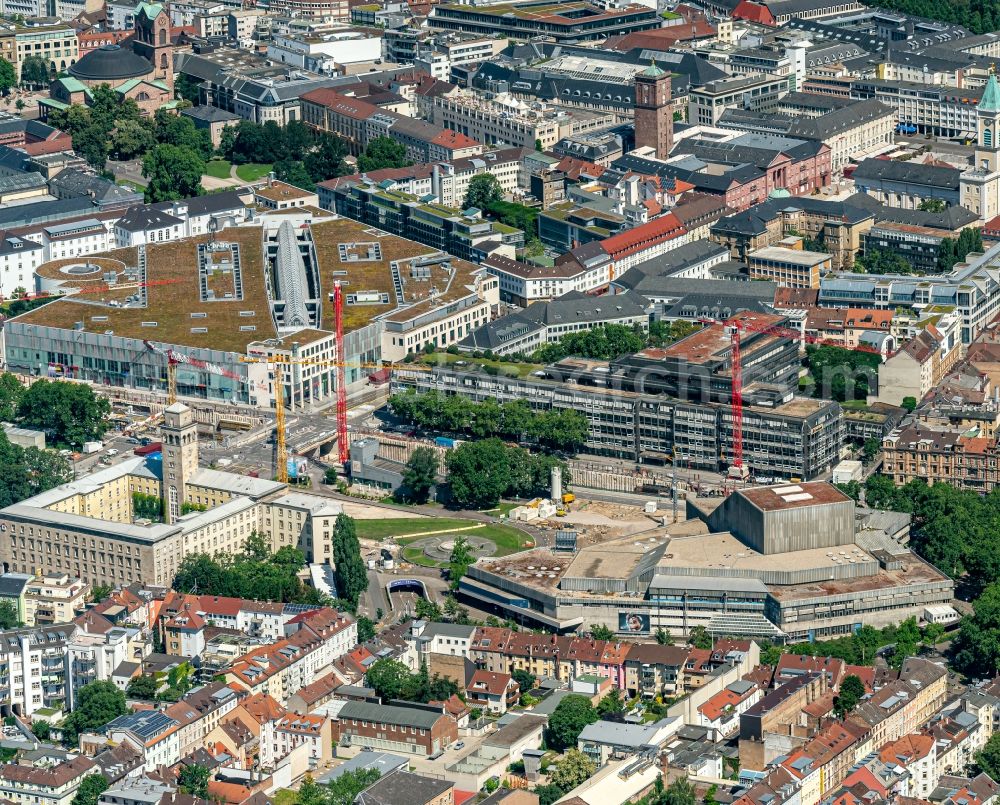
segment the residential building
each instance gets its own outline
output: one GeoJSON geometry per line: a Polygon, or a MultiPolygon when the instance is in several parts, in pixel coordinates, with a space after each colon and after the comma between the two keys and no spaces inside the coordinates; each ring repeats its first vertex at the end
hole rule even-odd
{"type": "Polygon", "coordinates": [[[28,626],[41,626],[51,624],[72,622],[76,615],[84,610],[90,590],[90,586],[81,580],[62,573],[48,573],[33,578],[26,586],[24,596],[24,623],[28,626]]]}
{"type": "Polygon", "coordinates": [[[490,712],[502,714],[506,713],[508,709],[517,703],[520,695],[518,683],[512,679],[509,674],[477,670],[470,679],[466,687],[467,702],[474,707],[479,707],[490,712]]]}
{"type": "Polygon", "coordinates": [[[918,424],[891,432],[882,442],[885,472],[899,486],[917,478],[925,479],[930,485],[939,482],[987,493],[996,486],[998,477],[996,468],[998,448],[995,438],[968,436],[958,431],[924,427],[918,424]]]}
{"type": "Polygon", "coordinates": [[[276,719],[263,722],[259,740],[259,760],[261,768],[274,770],[278,762],[299,746],[304,745],[308,747],[309,767],[313,769],[323,769],[333,760],[333,733],[330,719],[320,715],[301,715],[292,713],[276,719]]]}
{"type": "Polygon", "coordinates": [[[441,712],[441,707],[402,703],[386,705],[379,705],[367,702],[348,701],[339,711],[333,725],[333,740],[346,746],[357,745],[371,746],[382,751],[429,756],[445,749],[458,739],[456,720],[441,712]]]}
{"type": "Polygon", "coordinates": [[[384,776],[356,796],[355,805],[454,805],[455,799],[454,794],[455,784],[449,781],[416,774],[404,770],[400,770],[384,776]]]}
{"type": "Polygon", "coordinates": [[[180,726],[177,721],[164,713],[156,711],[140,711],[115,718],[106,725],[107,736],[116,741],[129,740],[143,752],[146,772],[154,772],[162,766],[170,766],[180,761],[180,726]]]}
{"type": "Polygon", "coordinates": [[[8,763],[0,767],[0,790],[4,798],[19,805],[70,805],[82,781],[87,774],[97,772],[98,766],[90,759],[80,754],[69,754],[49,766],[42,764],[37,765],[8,763]]]}
{"type": "Polygon", "coordinates": [[[593,761],[598,769],[613,761],[633,757],[640,752],[661,748],[676,734],[682,725],[681,720],[677,718],[665,718],[654,722],[638,724],[624,722],[620,723],[605,721],[599,721],[584,727],[577,740],[577,748],[593,761]]]}
{"type": "Polygon", "coordinates": [[[763,692],[755,683],[743,680],[732,683],[722,690],[710,697],[697,708],[699,725],[706,727],[710,732],[711,738],[717,742],[732,738],[740,729],[740,717],[763,697],[763,692]]]}
{"type": "Polygon", "coordinates": [[[876,401],[897,404],[906,397],[912,397],[919,401],[949,373],[962,355],[961,321],[957,315],[951,314],[939,318],[938,326],[929,325],[923,329],[900,350],[884,362],[879,371],[880,381],[876,401]]]}

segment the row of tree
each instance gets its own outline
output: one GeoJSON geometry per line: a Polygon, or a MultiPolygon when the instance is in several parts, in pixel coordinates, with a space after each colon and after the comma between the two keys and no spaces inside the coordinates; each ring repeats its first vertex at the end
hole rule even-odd
{"type": "Polygon", "coordinates": [[[396,416],[425,430],[465,435],[469,434],[477,438],[497,436],[519,442],[529,439],[535,440],[541,446],[561,451],[574,452],[585,443],[588,432],[587,419],[575,410],[553,410],[534,412],[526,401],[521,400],[505,403],[490,399],[478,403],[457,395],[443,395],[433,391],[422,395],[410,390],[390,397],[389,405],[396,416]]]}
{"type": "Polygon", "coordinates": [[[468,509],[488,509],[496,507],[502,498],[526,498],[545,494],[549,488],[550,474],[553,467],[561,467],[564,486],[568,485],[570,478],[564,462],[553,456],[542,454],[533,454],[522,448],[506,444],[498,438],[466,442],[446,454],[446,464],[452,500],[456,506],[468,509]]]}
{"type": "Polygon", "coordinates": [[[254,600],[317,604],[324,603],[323,596],[315,588],[303,584],[297,574],[305,565],[305,557],[301,550],[287,545],[272,554],[265,538],[254,531],[239,554],[217,553],[213,554],[199,553],[188,555],[182,562],[174,579],[173,588],[179,592],[236,597],[254,600]]]}
{"type": "Polygon", "coordinates": [[[452,679],[429,674],[426,663],[422,663],[418,672],[411,672],[404,663],[388,658],[383,658],[370,665],[365,676],[367,686],[375,690],[377,695],[385,702],[395,699],[423,703],[448,700],[453,694],[462,697],[460,688],[452,679]]]}
{"type": "Polygon", "coordinates": [[[37,380],[27,388],[12,373],[3,373],[0,377],[0,421],[10,422],[45,431],[50,444],[59,447],[80,449],[84,442],[101,439],[107,430],[110,405],[107,399],[98,395],[87,385],[62,381],[37,380]]]}
{"type": "Polygon", "coordinates": [[[810,389],[813,396],[842,402],[849,400],[865,400],[875,387],[873,381],[877,379],[881,357],[877,354],[835,346],[811,345],[806,347],[806,357],[805,361],[809,371],[810,389]]]}

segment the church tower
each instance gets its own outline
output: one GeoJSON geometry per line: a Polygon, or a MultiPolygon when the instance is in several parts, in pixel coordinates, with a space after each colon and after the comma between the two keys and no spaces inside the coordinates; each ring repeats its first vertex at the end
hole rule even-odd
{"type": "Polygon", "coordinates": [[[162,488],[165,500],[166,523],[174,523],[182,514],[186,485],[198,470],[198,455],[197,426],[194,421],[191,409],[180,403],[174,403],[164,410],[164,419],[161,427],[163,468],[162,488]]]}
{"type": "Polygon", "coordinates": [[[649,147],[654,148],[656,159],[667,159],[673,144],[673,115],[671,105],[671,80],[670,73],[661,69],[653,62],[650,67],[635,75],[635,99],[634,120],[636,148],[649,147]]]}
{"type": "Polygon", "coordinates": [[[1000,87],[995,74],[991,74],[986,85],[980,102],[977,108],[977,141],[973,166],[962,173],[960,179],[960,204],[978,215],[981,222],[988,221],[1000,214],[1000,87]]]}
{"type": "Polygon", "coordinates": [[[977,169],[993,172],[1000,169],[1000,114],[1000,87],[995,74],[991,74],[987,83],[982,97],[977,109],[977,146],[975,159],[977,169]]]}
{"type": "Polygon", "coordinates": [[[157,3],[142,2],[136,7],[135,18],[135,32],[132,44],[134,52],[150,61],[154,68],[153,78],[164,81],[172,89],[174,80],[173,61],[173,46],[171,40],[171,25],[170,18],[163,6],[157,3]]]}

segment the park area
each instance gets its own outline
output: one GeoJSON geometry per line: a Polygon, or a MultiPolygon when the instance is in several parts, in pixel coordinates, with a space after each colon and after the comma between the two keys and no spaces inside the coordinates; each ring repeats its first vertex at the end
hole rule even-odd
{"type": "Polygon", "coordinates": [[[259,181],[267,176],[272,168],[272,164],[253,163],[241,164],[234,167],[232,163],[224,159],[212,159],[206,165],[205,176],[221,181],[228,182],[234,185],[238,183],[251,183],[259,181]]]}
{"type": "Polygon", "coordinates": [[[355,521],[358,538],[379,541],[391,538],[402,547],[402,558],[409,562],[426,567],[447,567],[455,537],[460,534],[468,540],[476,557],[489,556],[505,556],[534,546],[534,541],[530,536],[513,527],[454,518],[430,518],[423,517],[355,521]]]}

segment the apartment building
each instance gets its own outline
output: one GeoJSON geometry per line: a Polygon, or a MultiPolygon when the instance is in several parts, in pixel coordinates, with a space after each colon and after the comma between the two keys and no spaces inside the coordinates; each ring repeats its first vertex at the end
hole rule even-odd
{"type": "Polygon", "coordinates": [[[789,248],[774,246],[758,249],[747,254],[750,275],[752,279],[769,280],[776,282],[779,286],[795,288],[819,288],[821,276],[833,268],[833,258],[829,253],[808,251],[800,248],[789,248]]]}
{"type": "Polygon", "coordinates": [[[92,760],[82,755],[72,754],[50,766],[37,766],[8,763],[0,767],[0,792],[5,799],[19,805],[70,805],[83,779],[88,774],[98,772],[99,768],[92,760]]]}
{"type": "Polygon", "coordinates": [[[17,59],[14,64],[19,80],[21,66],[27,58],[32,56],[42,58],[53,73],[65,71],[78,60],[78,44],[76,31],[68,25],[20,26],[15,31],[17,59]]]}
{"type": "Polygon", "coordinates": [[[370,746],[376,750],[413,755],[431,756],[447,748],[458,739],[457,723],[451,716],[444,714],[440,706],[403,703],[380,705],[368,702],[348,701],[339,711],[333,725],[333,741],[346,746],[370,746]]]}
{"type": "Polygon", "coordinates": [[[490,146],[533,148],[540,142],[542,150],[551,149],[566,134],[572,133],[572,119],[565,114],[544,108],[536,108],[507,94],[498,95],[488,101],[470,90],[434,98],[427,117],[431,122],[490,146]]]}
{"type": "Polygon", "coordinates": [[[309,769],[322,769],[329,765],[333,758],[333,733],[331,720],[325,716],[308,714],[302,715],[292,713],[262,723],[259,741],[259,762],[262,769],[273,770],[278,762],[298,747],[304,745],[308,747],[309,769]]]}
{"type": "Polygon", "coordinates": [[[998,482],[997,462],[1000,451],[995,438],[968,436],[956,430],[943,430],[922,426],[918,423],[892,432],[882,440],[885,473],[899,486],[916,479],[923,479],[929,484],[940,482],[986,494],[994,489],[998,482]]]}
{"type": "Polygon", "coordinates": [[[302,119],[305,123],[319,130],[336,133],[347,141],[352,153],[361,153],[374,138],[388,136],[403,144],[411,160],[422,163],[449,161],[482,153],[483,144],[457,131],[377,107],[361,99],[346,95],[333,89],[322,88],[309,91],[300,96],[302,119]]]}
{"type": "Polygon", "coordinates": [[[293,694],[330,670],[334,661],[347,654],[357,643],[357,622],[347,615],[325,608],[306,612],[291,621],[290,625],[300,627],[290,637],[252,650],[232,663],[226,674],[227,681],[240,683],[253,693],[267,694],[280,702],[287,702],[293,694]]]}

